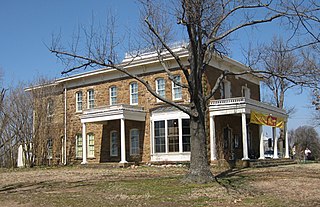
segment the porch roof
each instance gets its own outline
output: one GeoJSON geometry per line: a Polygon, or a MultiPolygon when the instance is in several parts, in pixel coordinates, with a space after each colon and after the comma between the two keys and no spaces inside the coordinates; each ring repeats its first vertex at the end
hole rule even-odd
{"type": "Polygon", "coordinates": [[[242,97],[238,97],[240,98],[230,98],[226,99],[212,100],[210,101],[209,110],[211,116],[225,115],[234,114],[238,114],[242,113],[249,114],[253,111],[257,111],[258,112],[267,114],[271,114],[278,117],[286,119],[288,118],[288,116],[285,110],[279,108],[266,103],[242,97]]]}
{"type": "Polygon", "coordinates": [[[122,119],[140,121],[145,121],[145,119],[146,113],[142,107],[135,106],[122,104],[118,104],[120,105],[114,105],[99,107],[91,109],[84,110],[82,114],[80,115],[81,121],[81,123],[91,123],[95,122],[97,123],[112,120],[122,119]]]}

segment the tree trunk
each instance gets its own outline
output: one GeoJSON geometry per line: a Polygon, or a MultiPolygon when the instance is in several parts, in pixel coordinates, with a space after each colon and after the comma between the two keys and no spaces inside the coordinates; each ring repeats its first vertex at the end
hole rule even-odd
{"type": "Polygon", "coordinates": [[[188,182],[203,183],[207,183],[213,181],[214,177],[210,170],[210,166],[208,160],[207,147],[206,138],[205,117],[205,113],[202,113],[197,117],[190,116],[190,124],[191,146],[191,151],[190,168],[188,173],[184,179],[188,182]]]}

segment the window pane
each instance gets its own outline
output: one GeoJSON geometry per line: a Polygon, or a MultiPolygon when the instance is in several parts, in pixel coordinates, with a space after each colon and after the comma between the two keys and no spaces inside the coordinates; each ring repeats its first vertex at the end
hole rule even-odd
{"type": "Polygon", "coordinates": [[[110,88],[110,105],[114,105],[117,104],[117,87],[114,86],[110,88]]]}
{"type": "Polygon", "coordinates": [[[79,133],[76,137],[76,157],[82,157],[83,153],[82,155],[82,140],[83,142],[82,137],[82,135],[80,134],[79,133]]]}
{"type": "Polygon", "coordinates": [[[178,119],[173,119],[175,120],[169,120],[168,119],[167,124],[168,130],[167,128],[168,144],[169,152],[179,152],[179,134],[178,119]]]}
{"type": "MultiPolygon", "coordinates": [[[[174,82],[173,84],[173,89],[172,94],[173,92],[173,98],[174,100],[181,99],[182,97],[182,90],[180,86],[175,84],[174,82]]],[[[181,77],[179,76],[175,76],[174,79],[178,82],[180,83],[181,81],[181,77]]]]}
{"type": "Polygon", "coordinates": [[[155,121],[154,123],[155,145],[155,152],[157,153],[161,153],[165,152],[165,121],[155,121]]]}
{"type": "Polygon", "coordinates": [[[190,145],[190,120],[188,119],[182,119],[182,137],[183,151],[185,152],[189,152],[191,150],[190,145]]]}
{"type": "Polygon", "coordinates": [[[165,97],[165,80],[162,78],[158,79],[156,81],[156,91],[161,97],[165,97]]]}
{"type": "Polygon", "coordinates": [[[94,135],[92,134],[88,134],[88,157],[94,157],[94,135]]]}
{"type": "Polygon", "coordinates": [[[89,109],[94,108],[94,90],[89,90],[88,93],[88,107],[89,109]]]}
{"type": "Polygon", "coordinates": [[[136,83],[131,83],[130,86],[130,104],[138,104],[138,84],[136,83]]]}
{"type": "Polygon", "coordinates": [[[76,111],[82,111],[82,100],[83,96],[82,98],[82,92],[77,92],[76,95],[76,111]]]}
{"type": "Polygon", "coordinates": [[[134,155],[138,155],[139,153],[139,130],[137,129],[132,129],[130,132],[130,154],[134,155]]]}
{"type": "Polygon", "coordinates": [[[111,132],[110,143],[110,155],[113,156],[118,156],[118,135],[117,131],[113,131],[111,132]]]}

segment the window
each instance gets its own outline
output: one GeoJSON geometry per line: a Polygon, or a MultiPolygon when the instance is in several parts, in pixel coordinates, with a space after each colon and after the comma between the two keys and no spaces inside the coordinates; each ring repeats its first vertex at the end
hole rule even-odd
{"type": "Polygon", "coordinates": [[[168,148],[169,152],[179,152],[179,134],[178,119],[173,119],[175,120],[168,120],[167,123],[167,132],[168,144],[168,148]]]}
{"type": "Polygon", "coordinates": [[[83,96],[81,91],[80,91],[76,93],[76,112],[81,112],[82,110],[82,104],[83,96]]]}
{"type": "Polygon", "coordinates": [[[118,135],[117,131],[111,131],[110,134],[110,156],[118,156],[118,135]]]}
{"type": "Polygon", "coordinates": [[[230,98],[231,96],[231,83],[227,80],[223,80],[221,83],[220,90],[222,100],[223,99],[230,98]]]}
{"type": "Polygon", "coordinates": [[[155,121],[154,124],[154,130],[155,148],[155,152],[158,153],[164,153],[165,151],[165,121],[155,121]]]}
{"type": "Polygon", "coordinates": [[[133,155],[139,155],[139,130],[137,129],[131,129],[130,132],[130,154],[133,155]]]}
{"type": "Polygon", "coordinates": [[[94,135],[91,133],[87,135],[88,141],[88,157],[94,157],[94,135]]]}
{"type": "Polygon", "coordinates": [[[53,157],[53,142],[51,138],[47,140],[47,159],[52,159],[53,157]]]}
{"type": "Polygon", "coordinates": [[[117,88],[116,86],[112,86],[111,88],[110,86],[110,105],[114,105],[117,104],[117,88]]]}
{"type": "Polygon", "coordinates": [[[87,92],[88,96],[88,109],[90,109],[94,108],[95,103],[94,102],[94,90],[90,89],[92,90],[88,90],[88,94],[87,92]]]}
{"type": "MultiPolygon", "coordinates": [[[[172,92],[173,100],[177,100],[182,99],[182,90],[181,86],[178,85],[173,82],[172,85],[172,92]]],[[[181,78],[180,76],[176,76],[174,77],[175,81],[180,83],[181,82],[181,78]]]]}
{"type": "Polygon", "coordinates": [[[243,86],[242,89],[242,97],[248,98],[249,99],[251,95],[250,93],[250,89],[246,86],[243,86]]]}
{"type": "Polygon", "coordinates": [[[170,119],[164,120],[154,121],[154,153],[166,153],[181,152],[179,153],[186,152],[191,152],[190,129],[190,118],[179,118],[177,119],[170,119]]]}
{"type": "MultiPolygon", "coordinates": [[[[156,93],[160,95],[161,97],[165,97],[165,80],[162,78],[160,78],[156,80],[156,93]]],[[[157,101],[159,102],[160,100],[158,99],[157,101]]]]}
{"type": "Polygon", "coordinates": [[[190,141],[190,120],[188,119],[182,119],[182,138],[183,152],[190,152],[191,148],[190,141]]]}
{"type": "Polygon", "coordinates": [[[138,86],[137,82],[134,82],[130,84],[130,104],[133,105],[137,105],[138,103],[138,86]]]}
{"type": "Polygon", "coordinates": [[[82,142],[83,144],[82,136],[81,134],[77,134],[76,137],[76,156],[77,158],[81,158],[83,156],[83,152],[82,150],[84,149],[82,148],[83,146],[82,142]]]}

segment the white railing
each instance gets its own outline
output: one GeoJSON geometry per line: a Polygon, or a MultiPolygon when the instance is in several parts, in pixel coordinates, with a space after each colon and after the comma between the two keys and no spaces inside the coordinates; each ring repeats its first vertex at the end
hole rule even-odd
{"type": "Polygon", "coordinates": [[[143,107],[136,106],[124,104],[115,104],[117,105],[112,105],[96,107],[91,109],[85,109],[83,112],[83,114],[91,114],[107,112],[114,111],[124,110],[133,111],[137,111],[142,112],[143,110],[144,112],[143,107]]]}
{"type": "Polygon", "coordinates": [[[215,100],[211,100],[210,102],[210,106],[219,107],[219,106],[234,105],[247,104],[249,105],[267,109],[272,111],[273,110],[279,111],[280,112],[284,114],[286,114],[286,111],[284,110],[266,103],[251,99],[243,97],[237,97],[235,98],[221,99],[215,100]]]}

